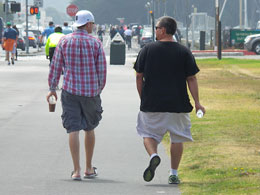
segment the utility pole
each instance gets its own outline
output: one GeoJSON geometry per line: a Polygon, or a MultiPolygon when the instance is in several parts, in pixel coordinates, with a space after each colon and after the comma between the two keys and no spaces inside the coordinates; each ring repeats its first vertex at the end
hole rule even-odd
{"type": "Polygon", "coordinates": [[[154,14],[155,8],[155,0],[152,0],[152,11],[151,15],[152,21],[152,37],[154,42],[155,40],[155,20],[154,22],[155,18],[155,12],[154,14]]]}
{"type": "Polygon", "coordinates": [[[244,11],[245,9],[244,14],[244,28],[248,28],[248,20],[247,7],[247,0],[244,0],[244,11]]]}
{"type": "Polygon", "coordinates": [[[221,23],[219,19],[219,0],[216,0],[215,3],[216,3],[215,8],[216,6],[216,30],[215,28],[216,36],[217,52],[218,56],[217,54],[219,61],[221,58],[221,48],[222,50],[221,45],[221,23]]]}
{"type": "Polygon", "coordinates": [[[243,22],[242,17],[243,19],[242,14],[243,16],[243,10],[242,12],[243,8],[242,10],[243,3],[242,5],[242,0],[240,0],[239,4],[240,2],[240,9],[239,14],[240,12],[239,16],[240,16],[239,22],[240,20],[240,29],[244,28],[243,27],[243,22]]]}
{"type": "Polygon", "coordinates": [[[5,0],[5,25],[7,23],[8,17],[8,10],[9,12],[8,7],[8,0],[5,0]]]}
{"type": "Polygon", "coordinates": [[[188,4],[188,0],[184,1],[186,2],[186,47],[189,48],[188,33],[188,27],[189,29],[188,25],[189,17],[188,4]]]}
{"type": "Polygon", "coordinates": [[[28,32],[28,0],[26,0],[26,53],[29,54],[29,47],[28,32]]]}

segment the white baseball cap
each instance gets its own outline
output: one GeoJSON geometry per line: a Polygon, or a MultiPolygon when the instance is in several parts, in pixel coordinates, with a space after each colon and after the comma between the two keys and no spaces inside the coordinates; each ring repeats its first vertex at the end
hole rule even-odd
{"type": "Polygon", "coordinates": [[[94,24],[95,20],[94,22],[94,17],[92,13],[90,11],[84,10],[79,11],[77,12],[75,17],[75,21],[73,25],[73,26],[78,27],[82,26],[89,22],[93,22],[94,24]]]}

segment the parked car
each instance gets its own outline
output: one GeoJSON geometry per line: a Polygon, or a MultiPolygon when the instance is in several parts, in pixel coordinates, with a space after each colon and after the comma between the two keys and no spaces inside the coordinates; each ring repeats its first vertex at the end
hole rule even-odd
{"type": "Polygon", "coordinates": [[[142,35],[140,39],[140,46],[141,48],[145,46],[144,45],[148,43],[153,42],[152,34],[152,30],[150,29],[144,29],[142,35]]]}
{"type": "MultiPolygon", "coordinates": [[[[36,48],[37,44],[37,41],[35,37],[33,32],[29,31],[28,30],[28,34],[29,46],[30,47],[36,48]]],[[[24,31],[23,30],[22,35],[25,41],[27,40],[26,36],[26,32],[24,31]]]]}
{"type": "Polygon", "coordinates": [[[21,51],[25,51],[25,42],[22,36],[19,36],[17,42],[17,48],[23,50],[21,51]]]}
{"type": "Polygon", "coordinates": [[[244,48],[248,50],[248,51],[252,51],[256,53],[258,55],[260,55],[260,34],[253,34],[255,35],[250,35],[245,38],[244,43],[244,48]]]}

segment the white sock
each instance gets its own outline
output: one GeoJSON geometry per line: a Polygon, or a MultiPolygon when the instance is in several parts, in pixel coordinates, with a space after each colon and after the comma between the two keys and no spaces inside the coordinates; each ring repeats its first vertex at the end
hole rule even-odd
{"type": "Polygon", "coordinates": [[[158,154],[157,153],[153,153],[150,157],[150,161],[154,156],[158,156],[158,154]]]}
{"type": "Polygon", "coordinates": [[[174,175],[178,176],[178,170],[174,169],[171,169],[170,171],[170,175],[174,175]]]}

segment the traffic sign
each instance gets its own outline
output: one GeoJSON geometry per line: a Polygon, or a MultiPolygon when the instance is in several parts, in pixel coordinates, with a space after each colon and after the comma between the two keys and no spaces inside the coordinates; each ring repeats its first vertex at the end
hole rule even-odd
{"type": "Polygon", "coordinates": [[[43,0],[34,0],[34,6],[41,7],[43,7],[43,0]]]}
{"type": "Polygon", "coordinates": [[[66,10],[68,15],[72,17],[73,16],[75,16],[78,11],[78,7],[76,5],[72,4],[70,5],[66,8],[66,10]]]}
{"type": "Polygon", "coordinates": [[[41,18],[40,15],[41,17],[40,11],[36,14],[36,19],[40,19],[41,18]]]}

